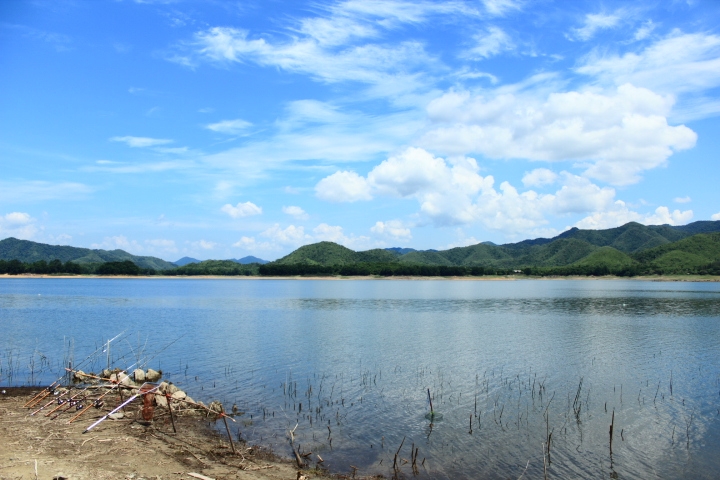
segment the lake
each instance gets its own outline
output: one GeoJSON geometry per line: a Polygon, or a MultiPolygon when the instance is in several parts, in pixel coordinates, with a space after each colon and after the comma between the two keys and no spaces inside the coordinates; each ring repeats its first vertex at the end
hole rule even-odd
{"type": "MultiPolygon", "coordinates": [[[[231,427],[245,439],[290,456],[288,432],[294,428],[295,443],[303,451],[321,455],[330,471],[393,474],[394,460],[400,475],[413,476],[413,459],[418,478],[543,478],[545,468],[549,478],[716,478],[720,477],[720,294],[720,283],[656,282],[629,280],[519,280],[515,281],[188,279],[52,279],[0,278],[0,385],[48,384],[60,375],[63,362],[72,357],[77,364],[113,336],[126,331],[125,337],[111,345],[110,362],[121,369],[145,361],[198,400],[220,399],[228,409],[233,404],[246,413],[231,427]],[[612,456],[608,430],[613,422],[612,456]],[[436,416],[430,416],[429,390],[436,416]]],[[[105,353],[82,367],[84,371],[104,369],[109,359],[105,353]]]]}

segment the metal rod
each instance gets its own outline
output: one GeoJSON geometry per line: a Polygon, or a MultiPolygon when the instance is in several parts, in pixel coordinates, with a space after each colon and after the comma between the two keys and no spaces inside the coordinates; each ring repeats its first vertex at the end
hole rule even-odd
{"type": "Polygon", "coordinates": [[[223,418],[224,424],[227,432],[228,438],[234,455],[235,453],[236,455],[236,450],[233,442],[232,437],[227,421],[227,416],[223,414],[223,418]]]}
{"type": "Polygon", "coordinates": [[[165,394],[165,395],[167,402],[170,417],[174,433],[177,433],[173,414],[171,405],[172,397],[171,395],[165,394]]]}
{"type": "MultiPolygon", "coordinates": [[[[113,410],[91,425],[84,431],[82,433],[84,434],[88,432],[93,428],[105,420],[111,415],[115,413],[131,402],[136,398],[142,394],[146,394],[151,393],[158,389],[160,385],[158,385],[151,389],[152,390],[142,392],[138,391],[138,393],[132,396],[113,410]]],[[[142,384],[140,388],[141,388],[146,384],[142,384]]]]}
{"type": "MultiPolygon", "coordinates": [[[[37,403],[44,398],[51,392],[50,388],[60,384],[60,382],[65,375],[65,373],[56,380],[46,389],[47,393],[43,394],[43,391],[34,397],[23,406],[29,407],[37,403]],[[41,396],[41,398],[37,397],[41,396]]],[[[82,365],[99,352],[99,351],[126,332],[123,331],[112,339],[98,348],[92,353],[82,361],[78,364],[76,364],[76,368],[82,365]]]]}

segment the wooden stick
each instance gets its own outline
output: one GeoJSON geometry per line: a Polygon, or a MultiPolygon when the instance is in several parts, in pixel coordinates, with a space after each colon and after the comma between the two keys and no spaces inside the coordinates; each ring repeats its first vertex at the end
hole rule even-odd
{"type": "Polygon", "coordinates": [[[173,433],[177,433],[175,424],[174,417],[171,406],[172,396],[166,393],[165,396],[167,401],[167,405],[169,410],[169,414],[170,416],[173,429],[173,433]]]}
{"type": "Polygon", "coordinates": [[[232,437],[227,421],[227,416],[222,416],[227,433],[228,437],[233,453],[234,454],[236,454],[236,452],[232,437]]]}
{"type": "Polygon", "coordinates": [[[613,408],[611,424],[609,430],[609,442],[610,454],[612,457],[612,444],[613,440],[614,420],[614,410],[613,408]]]}

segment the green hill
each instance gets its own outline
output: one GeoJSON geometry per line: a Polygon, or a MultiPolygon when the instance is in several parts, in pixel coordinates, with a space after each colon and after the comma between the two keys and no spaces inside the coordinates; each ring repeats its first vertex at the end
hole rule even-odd
{"type": "Polygon", "coordinates": [[[42,260],[49,262],[57,258],[64,263],[70,261],[80,264],[131,261],[141,268],[151,268],[157,270],[167,270],[177,268],[174,264],[155,257],[145,256],[136,256],[119,249],[110,251],[98,249],[91,249],[66,246],[58,246],[39,243],[10,237],[0,241],[0,260],[18,260],[25,263],[32,263],[42,260]]]}
{"type": "Polygon", "coordinates": [[[708,234],[699,234],[671,243],[637,253],[632,257],[637,261],[670,273],[682,273],[691,272],[700,267],[720,260],[720,233],[712,233],[708,234]]]}
{"type": "Polygon", "coordinates": [[[572,266],[602,267],[606,267],[612,271],[632,266],[636,263],[630,256],[612,247],[605,246],[598,248],[585,257],[573,263],[572,266]]]}
{"type": "Polygon", "coordinates": [[[430,250],[409,252],[401,255],[399,249],[386,250],[376,249],[360,253],[331,242],[322,242],[302,247],[273,263],[283,265],[339,266],[366,263],[393,265],[448,267],[482,267],[501,270],[533,268],[578,267],[606,268],[612,271],[645,266],[659,270],[670,268],[674,271],[702,266],[720,260],[720,247],[715,246],[714,239],[720,236],[720,221],[702,221],[679,227],[666,225],[646,226],[634,222],[615,228],[603,230],[582,230],[574,228],[552,239],[543,238],[502,245],[495,245],[488,242],[441,251],[430,250]],[[663,260],[663,255],[678,251],[684,254],[674,253],[663,260]],[[696,232],[717,232],[696,234],[696,232]]]}
{"type": "Polygon", "coordinates": [[[514,259],[513,255],[505,248],[500,246],[485,244],[479,244],[466,247],[457,247],[449,250],[438,252],[442,256],[450,261],[450,265],[475,266],[503,266],[511,263],[514,259]]]}
{"type": "Polygon", "coordinates": [[[604,230],[582,230],[574,228],[560,235],[559,238],[572,238],[585,241],[593,245],[600,246],[610,246],[628,254],[645,249],[654,247],[678,240],[686,235],[679,231],[654,228],[634,222],[631,222],[622,226],[604,230]],[[672,238],[667,238],[664,233],[672,238]]]}
{"type": "Polygon", "coordinates": [[[375,262],[380,263],[393,262],[397,261],[398,254],[392,251],[381,249],[375,249],[361,252],[357,252],[332,242],[323,241],[318,243],[304,246],[299,248],[290,254],[272,263],[285,265],[294,264],[321,265],[342,265],[366,262],[375,262]]]}
{"type": "Polygon", "coordinates": [[[401,256],[398,259],[399,262],[407,264],[430,265],[435,265],[450,266],[454,265],[451,261],[444,257],[440,252],[434,251],[414,251],[401,256]]]}
{"type": "Polygon", "coordinates": [[[531,247],[526,253],[518,258],[513,259],[516,268],[523,267],[546,267],[563,266],[571,264],[589,255],[599,248],[585,241],[573,238],[568,239],[558,239],[544,245],[531,247]]]}
{"type": "Polygon", "coordinates": [[[240,264],[233,260],[207,260],[196,263],[190,263],[172,270],[165,272],[166,275],[177,276],[188,275],[186,276],[205,275],[232,276],[241,275],[257,275],[258,271],[259,263],[240,264]]]}

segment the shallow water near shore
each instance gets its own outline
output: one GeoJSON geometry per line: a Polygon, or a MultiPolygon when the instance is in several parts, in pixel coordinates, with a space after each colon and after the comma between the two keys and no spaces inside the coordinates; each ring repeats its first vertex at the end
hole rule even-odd
{"type": "MultiPolygon", "coordinates": [[[[110,349],[110,361],[120,369],[153,356],[147,366],[162,369],[166,376],[198,400],[218,399],[245,412],[231,428],[244,438],[289,455],[288,431],[294,429],[295,444],[302,451],[320,455],[332,471],[393,474],[393,463],[404,476],[413,476],[413,459],[419,478],[520,478],[556,477],[667,478],[717,478],[720,473],[720,296],[720,284],[620,280],[483,282],[479,281],[274,280],[40,279],[0,279],[0,385],[48,384],[59,376],[62,363],[71,355],[77,363],[122,330],[131,334],[110,349]],[[428,388],[440,420],[429,421],[428,388]],[[615,411],[611,457],[609,430],[615,411]]],[[[106,367],[107,353],[82,367],[86,371],[106,367]]]]}

